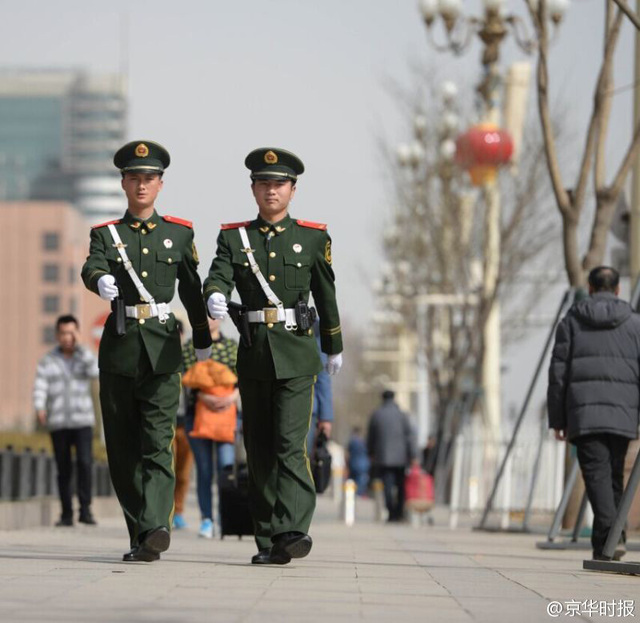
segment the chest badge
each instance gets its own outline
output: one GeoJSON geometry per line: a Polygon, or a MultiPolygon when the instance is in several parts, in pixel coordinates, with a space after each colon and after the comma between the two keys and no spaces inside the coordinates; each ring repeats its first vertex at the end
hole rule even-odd
{"type": "Polygon", "coordinates": [[[302,246],[299,244],[297,243],[293,245],[293,251],[296,253],[300,253],[302,250],[302,246]]]}
{"type": "Polygon", "coordinates": [[[164,246],[168,249],[172,248],[173,244],[172,240],[168,239],[166,239],[163,242],[164,246]]]}

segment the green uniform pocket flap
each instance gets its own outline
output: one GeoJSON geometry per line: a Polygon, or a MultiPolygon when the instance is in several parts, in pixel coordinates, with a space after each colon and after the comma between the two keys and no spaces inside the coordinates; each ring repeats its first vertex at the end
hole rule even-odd
{"type": "Polygon", "coordinates": [[[157,260],[164,263],[169,264],[173,264],[178,263],[182,260],[182,255],[180,251],[170,249],[166,250],[157,251],[157,260]]]}
{"type": "Polygon", "coordinates": [[[232,263],[237,264],[243,266],[249,266],[249,262],[248,259],[247,254],[239,251],[240,252],[234,252],[232,256],[232,263]]]}
{"type": "Polygon", "coordinates": [[[292,266],[299,268],[303,266],[310,266],[310,259],[308,255],[297,254],[284,254],[284,261],[285,265],[292,266]]]}

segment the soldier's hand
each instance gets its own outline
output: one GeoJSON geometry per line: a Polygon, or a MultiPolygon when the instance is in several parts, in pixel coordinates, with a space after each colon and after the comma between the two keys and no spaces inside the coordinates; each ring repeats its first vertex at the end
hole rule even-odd
{"type": "Polygon", "coordinates": [[[222,319],[226,317],[228,313],[228,308],[225,296],[221,293],[215,292],[208,298],[207,305],[210,316],[215,319],[222,319]]]}
{"type": "Polygon", "coordinates": [[[97,284],[98,286],[99,294],[102,299],[111,301],[118,296],[118,288],[115,283],[115,277],[112,275],[105,275],[99,279],[97,284]]]}
{"type": "Polygon", "coordinates": [[[206,361],[211,357],[212,349],[210,345],[209,347],[201,349],[196,348],[195,351],[197,361],[206,361]]]}
{"type": "Polygon", "coordinates": [[[45,410],[41,409],[36,411],[37,419],[41,426],[46,426],[47,420],[47,414],[45,410]]]}
{"type": "Polygon", "coordinates": [[[328,355],[327,363],[325,367],[328,374],[333,376],[338,374],[342,366],[342,353],[332,355],[328,355]]]}

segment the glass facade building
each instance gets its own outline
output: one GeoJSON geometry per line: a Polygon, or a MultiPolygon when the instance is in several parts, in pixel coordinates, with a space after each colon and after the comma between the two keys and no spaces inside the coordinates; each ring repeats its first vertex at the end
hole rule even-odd
{"type": "Polygon", "coordinates": [[[71,202],[91,221],[120,216],[125,208],[119,182],[119,173],[112,165],[113,152],[125,142],[127,109],[125,78],[118,75],[96,75],[74,70],[38,70],[0,69],[0,201],[59,200],[71,202]]]}

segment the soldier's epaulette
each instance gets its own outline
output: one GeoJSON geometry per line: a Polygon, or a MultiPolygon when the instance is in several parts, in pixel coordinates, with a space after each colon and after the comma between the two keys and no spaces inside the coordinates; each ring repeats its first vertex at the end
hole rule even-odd
{"type": "Polygon", "coordinates": [[[92,226],[91,229],[94,229],[104,227],[113,224],[119,224],[121,221],[121,219],[118,219],[110,221],[104,223],[98,224],[92,226]]]}
{"type": "Polygon", "coordinates": [[[189,228],[193,228],[193,226],[192,222],[184,219],[168,215],[163,215],[162,218],[166,221],[168,222],[185,226],[189,228]]]}
{"type": "Polygon", "coordinates": [[[325,231],[328,229],[326,224],[307,221],[301,219],[297,219],[296,222],[299,225],[303,227],[311,228],[325,231]]]}
{"type": "Polygon", "coordinates": [[[231,223],[221,224],[221,229],[224,230],[233,229],[237,229],[241,227],[246,227],[250,225],[251,221],[246,221],[242,222],[237,222],[231,223]]]}

